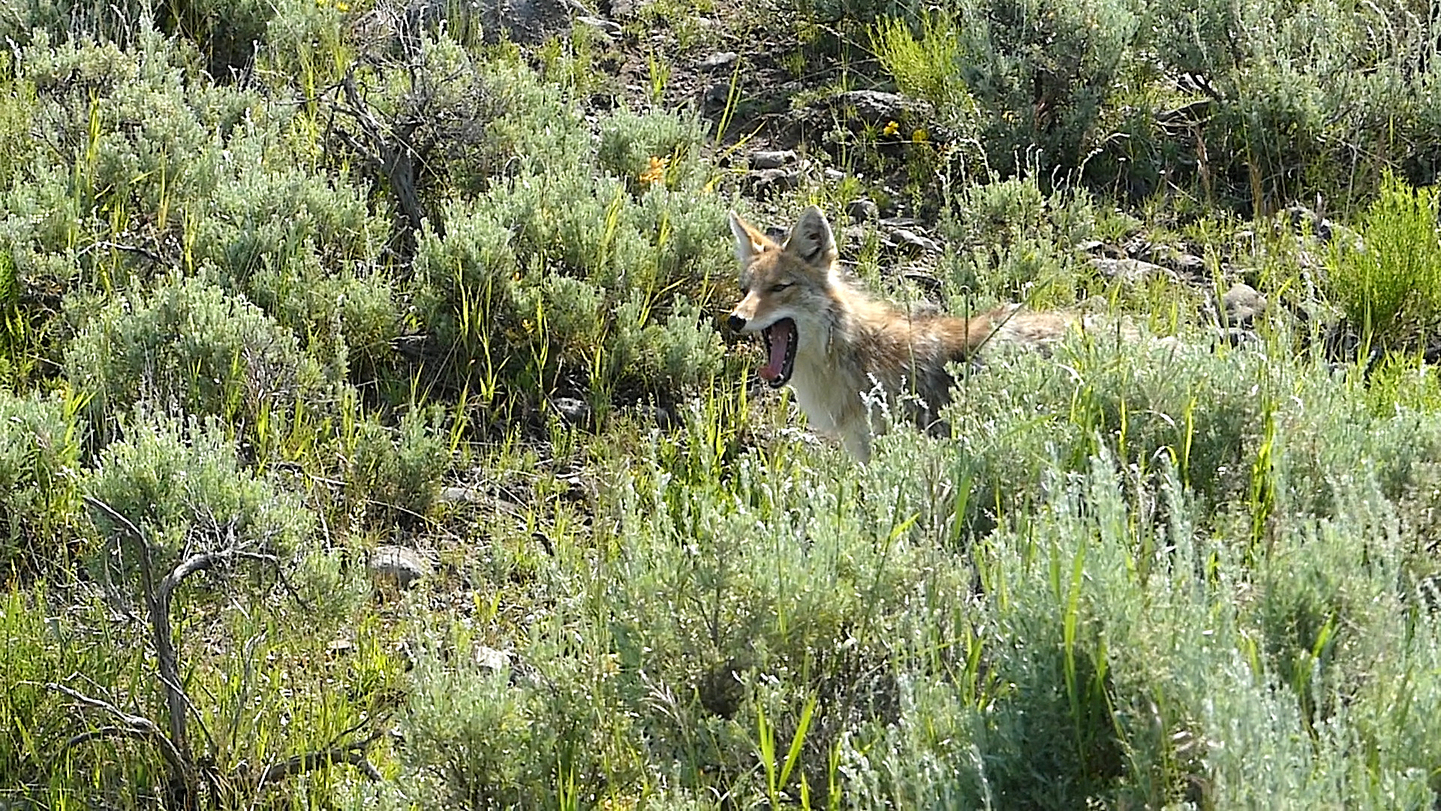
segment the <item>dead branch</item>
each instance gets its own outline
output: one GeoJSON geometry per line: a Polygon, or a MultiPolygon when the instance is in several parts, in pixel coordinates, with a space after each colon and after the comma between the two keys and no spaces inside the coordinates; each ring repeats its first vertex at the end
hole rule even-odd
{"type": "MultiPolygon", "coordinates": [[[[189,709],[193,706],[181,686],[180,670],[169,615],[171,593],[186,574],[176,577],[174,570],[166,579],[168,585],[162,593],[155,581],[151,546],[144,534],[134,523],[102,500],[86,495],[83,501],[103,512],[125,530],[136,546],[143,591],[157,659],[157,674],[164,687],[170,727],[168,740],[178,757],[171,765],[174,770],[173,778],[177,784],[188,788],[194,785],[194,763],[188,737],[187,722],[189,709]]],[[[177,567],[177,572],[186,566],[189,560],[177,567]]]]}
{"type": "Polygon", "coordinates": [[[377,168],[395,196],[409,236],[417,232],[428,218],[436,234],[444,236],[444,224],[438,219],[428,217],[420,200],[416,185],[421,157],[411,139],[422,122],[418,117],[411,117],[388,126],[377,120],[361,97],[356,86],[353,66],[340,84],[347,104],[336,106],[337,111],[353,119],[369,144],[368,148],[347,132],[337,131],[350,147],[377,168]]]}
{"type": "Polygon", "coordinates": [[[383,779],[379,771],[366,757],[367,749],[381,734],[377,732],[364,739],[318,751],[295,756],[267,767],[261,775],[256,785],[256,793],[268,784],[284,780],[297,775],[338,764],[350,765],[358,769],[370,780],[379,781],[383,779]]]}
{"type": "MultiPolygon", "coordinates": [[[[280,567],[278,556],[239,548],[232,525],[227,533],[227,548],[189,555],[157,581],[152,548],[141,529],[104,501],[87,495],[84,502],[108,516],[134,544],[156,655],[157,678],[164,687],[170,726],[168,734],[150,719],[128,714],[109,702],[86,695],[56,682],[48,687],[64,693],[82,705],[105,713],[119,722],[75,735],[65,744],[66,749],[106,737],[128,737],[155,742],[172,772],[172,788],[193,796],[198,769],[188,742],[187,716],[193,711],[214,752],[215,742],[182,684],[170,617],[171,602],[175,592],[186,579],[198,573],[241,561],[261,562],[280,567]]],[[[377,731],[365,738],[335,745],[272,764],[262,772],[256,784],[257,792],[266,785],[335,764],[345,764],[355,767],[373,781],[383,778],[366,756],[369,746],[382,735],[377,731]]],[[[337,741],[353,734],[369,722],[364,720],[337,735],[337,741]]]]}
{"type": "Polygon", "coordinates": [[[83,706],[103,712],[119,722],[119,726],[105,727],[72,737],[63,748],[67,749],[85,742],[111,734],[154,741],[163,757],[174,773],[189,774],[190,765],[174,742],[150,719],[126,713],[110,702],[81,693],[67,686],[56,683],[47,683],[48,688],[65,694],[83,706]]]}

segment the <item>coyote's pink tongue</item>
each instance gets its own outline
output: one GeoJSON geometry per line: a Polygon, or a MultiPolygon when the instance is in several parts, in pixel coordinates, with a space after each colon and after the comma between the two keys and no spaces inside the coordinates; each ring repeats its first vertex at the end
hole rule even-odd
{"type": "Polygon", "coordinates": [[[766,380],[776,380],[783,374],[787,349],[794,327],[793,322],[787,319],[783,319],[765,330],[768,336],[769,352],[768,363],[759,369],[759,375],[766,380]]]}

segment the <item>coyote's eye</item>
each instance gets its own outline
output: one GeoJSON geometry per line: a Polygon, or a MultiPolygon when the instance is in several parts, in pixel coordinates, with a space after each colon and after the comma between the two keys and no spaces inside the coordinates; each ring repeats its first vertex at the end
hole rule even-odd
{"type": "Polygon", "coordinates": [[[773,285],[770,289],[770,292],[775,293],[781,292],[793,286],[793,283],[786,282],[773,285]]]}
{"type": "Polygon", "coordinates": [[[748,295],[750,291],[748,285],[743,285],[738,289],[742,296],[748,295]]]}

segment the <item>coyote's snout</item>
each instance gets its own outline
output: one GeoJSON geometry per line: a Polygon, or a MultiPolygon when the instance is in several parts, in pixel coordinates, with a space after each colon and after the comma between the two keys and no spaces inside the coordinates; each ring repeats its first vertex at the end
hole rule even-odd
{"type": "Polygon", "coordinates": [[[942,429],[938,411],[949,402],[954,383],[946,364],[969,359],[985,344],[995,341],[1042,347],[1062,335],[1071,319],[1064,314],[1028,312],[1012,304],[966,319],[943,316],[914,316],[869,296],[842,276],[836,266],[838,253],[831,227],[818,207],[806,207],[784,243],[779,245],[732,212],[729,217],[740,265],[740,301],[728,317],[730,327],[740,333],[760,333],[767,357],[758,374],[773,388],[790,384],[813,429],[840,437],[852,455],[865,462],[870,456],[871,427],[863,395],[879,387],[894,407],[904,409],[924,430],[942,429]]]}

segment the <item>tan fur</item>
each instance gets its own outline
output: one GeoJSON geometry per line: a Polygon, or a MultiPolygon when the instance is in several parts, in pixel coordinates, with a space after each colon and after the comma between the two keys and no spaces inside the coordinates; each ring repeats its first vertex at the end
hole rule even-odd
{"type": "Polygon", "coordinates": [[[1068,314],[1031,312],[1014,305],[1002,306],[967,319],[941,315],[914,316],[870,296],[843,278],[836,266],[837,251],[832,231],[819,208],[805,208],[784,244],[778,245],[732,212],[730,221],[741,266],[740,285],[743,296],[731,314],[731,324],[741,332],[758,333],[788,318],[793,321],[798,339],[790,384],[813,429],[840,438],[852,455],[863,462],[869,460],[872,428],[864,395],[879,387],[891,409],[899,409],[926,430],[944,431],[938,411],[950,401],[954,380],[947,370],[948,363],[968,360],[990,345],[1010,344],[1026,348],[1040,348],[1057,340],[1075,319],[1068,314]]]}

